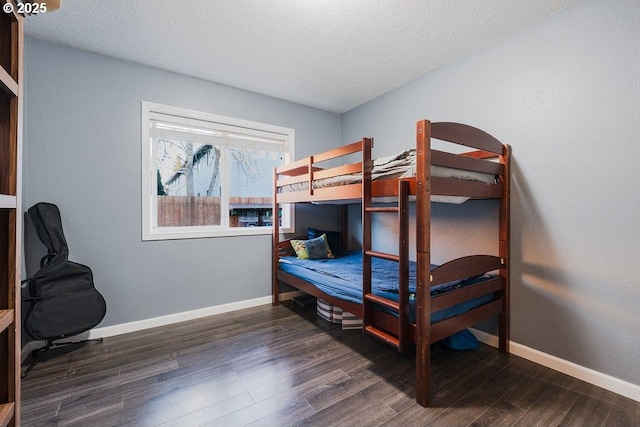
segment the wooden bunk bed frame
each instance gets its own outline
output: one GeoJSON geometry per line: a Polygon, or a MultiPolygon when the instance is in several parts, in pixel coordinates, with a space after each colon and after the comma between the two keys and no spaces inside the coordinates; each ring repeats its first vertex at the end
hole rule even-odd
{"type": "MultiPolygon", "coordinates": [[[[486,319],[498,316],[499,352],[508,353],[509,333],[510,176],[511,149],[490,135],[474,127],[457,123],[433,123],[423,119],[416,125],[416,175],[412,178],[371,180],[373,139],[369,138],[278,167],[274,173],[273,212],[279,212],[279,205],[285,203],[351,201],[362,203],[363,303],[358,304],[330,296],[306,281],[279,270],[279,257],[290,244],[288,240],[281,241],[278,220],[273,224],[273,305],[279,304],[280,283],[284,283],[330,303],[363,319],[363,330],[402,351],[414,342],[416,350],[416,402],[422,406],[428,406],[430,398],[430,345],[446,337],[486,319]],[[472,199],[497,199],[499,204],[498,256],[475,255],[454,259],[430,271],[431,251],[430,233],[431,221],[431,195],[462,196],[472,199]],[[384,299],[371,292],[371,257],[390,259],[399,262],[399,302],[384,299]],[[398,255],[372,251],[371,214],[384,212],[397,214],[399,227],[398,255]],[[417,278],[416,289],[416,323],[410,323],[408,316],[409,221],[408,216],[409,196],[415,196],[416,210],[415,218],[417,278]],[[431,176],[431,165],[494,174],[498,177],[494,184],[431,176]],[[459,315],[431,324],[430,317],[432,313],[489,293],[497,295],[492,301],[459,315]],[[432,286],[481,274],[493,271],[494,277],[486,281],[432,297],[429,290],[432,286]],[[362,173],[362,182],[325,188],[314,188],[313,181],[355,173],[362,173]],[[460,154],[438,151],[431,148],[431,138],[473,148],[460,154]],[[361,161],[323,169],[317,164],[330,160],[347,160],[345,156],[361,154],[361,161]],[[397,197],[396,206],[380,206],[373,203],[373,197],[397,197]],[[307,183],[304,190],[292,191],[283,189],[297,183],[307,183]],[[395,316],[373,308],[374,304],[393,311],[395,316]]],[[[343,209],[342,236],[346,239],[346,209],[343,209]]]]}

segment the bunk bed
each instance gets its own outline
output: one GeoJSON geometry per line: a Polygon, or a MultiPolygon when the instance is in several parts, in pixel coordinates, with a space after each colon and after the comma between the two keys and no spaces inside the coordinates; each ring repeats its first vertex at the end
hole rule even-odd
{"type": "MultiPolygon", "coordinates": [[[[510,148],[482,130],[464,124],[421,120],[416,124],[416,145],[411,154],[414,158],[404,173],[387,173],[377,166],[389,162],[372,159],[373,140],[368,138],[278,167],[274,172],[273,212],[278,212],[283,203],[361,203],[362,245],[358,260],[345,263],[356,267],[342,283],[339,273],[322,271],[321,267],[306,267],[293,261],[291,239],[281,240],[279,222],[274,220],[272,284],[273,305],[280,304],[280,284],[292,286],[355,315],[363,320],[364,331],[403,352],[415,343],[416,357],[416,402],[428,407],[430,398],[430,345],[490,317],[498,317],[498,345],[500,353],[508,353],[509,331],[509,262],[510,148]],[[495,199],[499,205],[496,255],[473,255],[451,260],[439,266],[431,265],[431,202],[435,201],[459,203],[471,199],[495,199]],[[373,214],[396,215],[398,223],[398,253],[385,253],[372,250],[372,218],[373,214]],[[380,262],[397,264],[397,276],[377,278],[381,270],[390,271],[389,266],[377,267],[380,262]],[[432,140],[446,141],[458,148],[449,152],[432,149],[432,140]],[[409,205],[415,203],[415,236],[409,236],[409,205]],[[409,259],[409,237],[416,239],[415,261],[409,259]]],[[[328,265],[334,261],[330,258],[302,262],[328,265]]],[[[343,208],[342,237],[346,238],[346,209],[343,208]]]]}

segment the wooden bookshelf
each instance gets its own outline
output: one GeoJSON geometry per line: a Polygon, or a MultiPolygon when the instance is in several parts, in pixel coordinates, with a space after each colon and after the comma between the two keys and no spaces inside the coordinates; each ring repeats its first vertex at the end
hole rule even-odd
{"type": "MultiPolygon", "coordinates": [[[[23,17],[7,10],[12,8],[4,8],[0,15],[0,426],[20,426],[20,359],[21,355],[20,290],[22,221],[21,208],[22,115],[23,91],[23,17]]],[[[12,0],[0,0],[0,6],[10,3],[15,6],[12,0]]]]}

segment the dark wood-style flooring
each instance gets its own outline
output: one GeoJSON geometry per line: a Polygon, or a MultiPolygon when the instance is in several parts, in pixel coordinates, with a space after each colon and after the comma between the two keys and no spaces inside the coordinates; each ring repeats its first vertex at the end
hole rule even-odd
{"type": "Polygon", "coordinates": [[[640,403],[623,397],[514,356],[501,355],[496,349],[484,345],[477,351],[457,352],[434,348],[432,356],[432,408],[423,408],[414,403],[414,353],[402,354],[359,331],[345,331],[316,317],[314,307],[301,308],[290,302],[277,307],[267,305],[149,330],[108,338],[101,343],[91,343],[38,364],[22,382],[22,426],[232,426],[236,425],[279,426],[293,425],[344,426],[640,426],[640,403]]]}

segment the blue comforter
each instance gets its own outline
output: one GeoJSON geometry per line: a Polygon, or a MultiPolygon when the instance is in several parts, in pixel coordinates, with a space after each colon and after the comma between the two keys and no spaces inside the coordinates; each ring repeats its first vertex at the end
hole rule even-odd
{"type": "MultiPolygon", "coordinates": [[[[344,300],[362,304],[362,254],[358,250],[333,259],[309,260],[304,260],[291,257],[280,258],[279,269],[311,283],[328,295],[344,300]]],[[[377,258],[372,258],[372,293],[393,300],[398,301],[398,262],[377,258]]],[[[434,313],[430,318],[433,323],[455,315],[460,314],[491,300],[493,296],[489,294],[434,313]]],[[[433,287],[431,291],[432,296],[447,292],[460,287],[486,280],[489,276],[480,276],[468,279],[450,282],[433,287]]],[[[415,322],[414,294],[416,290],[416,262],[410,262],[409,282],[410,300],[410,321],[415,322]]]]}

